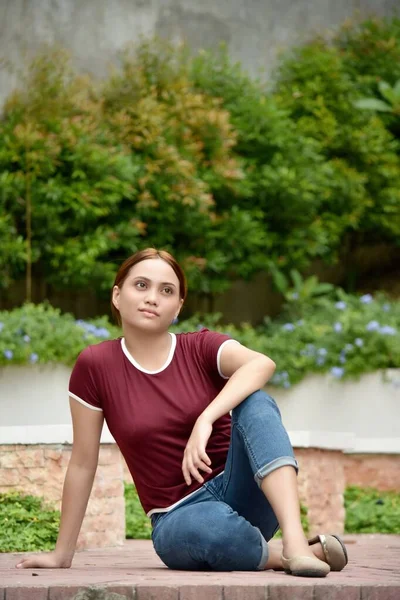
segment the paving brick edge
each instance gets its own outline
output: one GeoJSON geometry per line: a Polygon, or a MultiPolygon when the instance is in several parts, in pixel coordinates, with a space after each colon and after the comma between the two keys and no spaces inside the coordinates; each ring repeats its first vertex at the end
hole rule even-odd
{"type": "Polygon", "coordinates": [[[262,585],[239,584],[235,583],[231,585],[205,584],[190,585],[158,584],[145,583],[131,586],[125,584],[93,585],[28,586],[14,585],[0,588],[0,600],[205,600],[237,600],[293,600],[293,592],[296,591],[296,598],[303,600],[317,600],[324,598],[335,600],[395,600],[400,598],[400,585],[362,583],[361,584],[320,582],[316,584],[294,580],[293,582],[262,585]]]}

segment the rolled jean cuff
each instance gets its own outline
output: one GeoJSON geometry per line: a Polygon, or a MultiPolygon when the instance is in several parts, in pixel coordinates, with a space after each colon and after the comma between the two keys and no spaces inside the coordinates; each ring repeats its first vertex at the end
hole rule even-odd
{"type": "Polygon", "coordinates": [[[295,458],[291,456],[283,456],[285,457],[280,457],[272,461],[257,471],[257,472],[254,476],[255,481],[260,489],[262,482],[264,478],[275,470],[285,466],[293,466],[298,473],[298,464],[295,458]]]}
{"type": "Polygon", "coordinates": [[[269,552],[268,545],[260,530],[259,529],[260,534],[262,550],[262,553],[261,558],[256,570],[258,571],[265,570],[266,565],[268,561],[269,556],[269,552]]]}

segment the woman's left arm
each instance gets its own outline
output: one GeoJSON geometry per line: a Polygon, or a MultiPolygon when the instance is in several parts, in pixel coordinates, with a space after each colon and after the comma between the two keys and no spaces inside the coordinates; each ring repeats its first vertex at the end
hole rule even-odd
{"type": "Polygon", "coordinates": [[[212,431],[213,423],[238,405],[248,396],[265,385],[272,376],[275,370],[275,364],[271,359],[264,355],[249,349],[242,345],[234,343],[227,343],[222,350],[220,360],[220,369],[224,376],[230,377],[222,390],[197,419],[185,450],[182,465],[182,470],[186,483],[190,485],[192,477],[202,484],[204,480],[199,471],[199,469],[208,473],[212,472],[210,460],[206,453],[206,446],[212,431]]]}

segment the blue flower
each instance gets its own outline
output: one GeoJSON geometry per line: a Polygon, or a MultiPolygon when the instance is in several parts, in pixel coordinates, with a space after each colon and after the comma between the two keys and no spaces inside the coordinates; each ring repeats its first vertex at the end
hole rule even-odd
{"type": "Polygon", "coordinates": [[[316,362],[317,366],[321,366],[325,364],[325,357],[321,356],[318,356],[316,360],[316,362]]]}
{"type": "Polygon", "coordinates": [[[378,321],[374,320],[372,321],[371,321],[367,324],[366,329],[368,331],[375,331],[379,330],[380,326],[378,321]]]}
{"type": "Polygon", "coordinates": [[[289,383],[290,386],[289,377],[289,375],[287,371],[282,371],[284,372],[279,372],[275,373],[271,379],[271,382],[276,384],[283,383],[284,387],[289,387],[284,385],[286,384],[284,383],[289,383]]]}
{"type": "Polygon", "coordinates": [[[361,348],[364,344],[363,339],[360,338],[356,338],[354,342],[357,347],[361,348]]]}
{"type": "Polygon", "coordinates": [[[291,387],[291,383],[287,380],[286,379],[283,383],[283,387],[286,389],[290,388],[291,387]]]}
{"type": "Polygon", "coordinates": [[[373,300],[373,298],[371,294],[366,294],[360,297],[360,302],[364,304],[368,304],[372,302],[373,300]]]}
{"type": "Polygon", "coordinates": [[[301,319],[295,323],[299,326],[302,326],[304,324],[304,320],[302,319],[301,319]]]}
{"type": "Polygon", "coordinates": [[[323,357],[327,356],[328,352],[326,348],[319,348],[317,352],[319,356],[323,357]]]}
{"type": "Polygon", "coordinates": [[[291,297],[293,300],[297,300],[299,298],[299,294],[297,292],[293,292],[291,295],[291,297]]]}
{"type": "Polygon", "coordinates": [[[28,336],[30,335],[24,335],[23,340],[27,343],[29,343],[31,340],[32,339],[28,336]]]}
{"type": "Polygon", "coordinates": [[[344,353],[345,352],[341,352],[339,358],[340,363],[344,364],[346,361],[346,357],[344,353]]]}
{"type": "Polygon", "coordinates": [[[75,321],[76,324],[84,329],[89,333],[94,334],[92,335],[97,335],[98,328],[96,326],[81,319],[75,321]]]}
{"type": "Polygon", "coordinates": [[[101,337],[108,338],[110,335],[109,331],[105,328],[96,328],[93,332],[93,334],[97,337],[101,337]]]}
{"type": "Polygon", "coordinates": [[[379,333],[386,335],[396,335],[397,331],[396,329],[390,326],[383,326],[379,329],[379,333]]]}
{"type": "Polygon", "coordinates": [[[315,355],[316,348],[315,347],[313,344],[307,344],[305,349],[301,350],[300,353],[302,356],[306,356],[310,357],[315,355]]]}
{"type": "Polygon", "coordinates": [[[354,348],[353,344],[346,344],[344,350],[346,352],[351,352],[354,348]]]}
{"type": "Polygon", "coordinates": [[[342,301],[340,301],[335,304],[335,307],[340,310],[344,310],[347,306],[346,302],[342,301]]]}
{"type": "Polygon", "coordinates": [[[4,323],[2,322],[0,322],[0,333],[2,331],[4,327],[4,323]]]}
{"type": "Polygon", "coordinates": [[[32,364],[36,363],[37,362],[39,358],[38,354],[34,353],[31,353],[30,357],[29,359],[32,364]]]}
{"type": "Polygon", "coordinates": [[[5,350],[3,354],[4,354],[5,358],[8,358],[6,359],[11,360],[13,357],[13,351],[9,350],[5,350]]]}
{"type": "Polygon", "coordinates": [[[335,367],[337,366],[333,367],[332,368],[330,372],[333,376],[337,378],[341,378],[342,377],[344,373],[344,369],[341,367],[335,367]]]}
{"type": "Polygon", "coordinates": [[[340,322],[336,322],[333,327],[334,331],[338,333],[342,331],[343,328],[341,323],[340,322]]]}
{"type": "Polygon", "coordinates": [[[285,331],[293,331],[295,329],[295,325],[292,323],[287,323],[283,325],[282,328],[285,331]]]}
{"type": "Polygon", "coordinates": [[[390,310],[390,305],[389,303],[385,303],[382,307],[382,310],[385,312],[389,312],[390,310]]]}

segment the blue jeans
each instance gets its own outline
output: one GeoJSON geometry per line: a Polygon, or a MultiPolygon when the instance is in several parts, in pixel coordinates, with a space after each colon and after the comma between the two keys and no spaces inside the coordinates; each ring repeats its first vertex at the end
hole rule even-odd
{"type": "Polygon", "coordinates": [[[152,514],[152,538],[155,550],[163,562],[171,569],[228,571],[237,570],[263,570],[268,560],[268,543],[279,527],[276,516],[260,488],[263,478],[282,466],[290,465],[298,469],[289,438],[282,423],[279,409],[272,398],[260,390],[250,395],[232,411],[232,427],[231,440],[224,472],[207,482],[186,500],[167,513],[152,514]]]}

